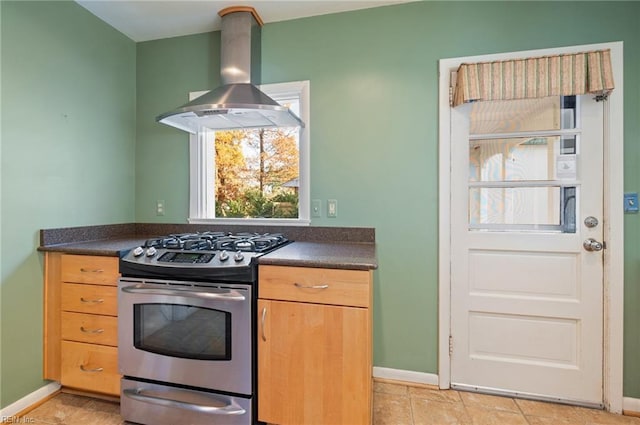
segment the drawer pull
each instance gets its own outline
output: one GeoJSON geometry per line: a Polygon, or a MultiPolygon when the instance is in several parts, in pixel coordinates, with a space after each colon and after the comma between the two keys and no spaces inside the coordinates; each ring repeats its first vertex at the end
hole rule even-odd
{"type": "Polygon", "coordinates": [[[80,365],[80,369],[84,372],[93,373],[97,372],[101,372],[105,369],[101,367],[90,369],[85,368],[84,365],[80,365]]]}
{"type": "Polygon", "coordinates": [[[299,283],[295,282],[294,284],[297,288],[306,289],[325,289],[329,288],[329,285],[328,284],[320,285],[303,285],[299,283]]]}
{"type": "Polygon", "coordinates": [[[80,271],[83,273],[102,273],[105,271],[102,269],[92,269],[80,268],[80,271]]]}
{"type": "Polygon", "coordinates": [[[104,301],[104,299],[98,299],[90,300],[86,299],[83,297],[81,297],[80,300],[82,303],[95,304],[103,303],[104,301]]]}
{"type": "Polygon", "coordinates": [[[82,326],[80,328],[81,332],[89,334],[99,334],[104,332],[104,329],[100,328],[96,329],[87,329],[82,326]]]}

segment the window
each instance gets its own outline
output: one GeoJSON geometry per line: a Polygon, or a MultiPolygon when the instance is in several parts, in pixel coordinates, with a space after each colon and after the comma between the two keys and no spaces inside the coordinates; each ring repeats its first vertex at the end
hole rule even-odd
{"type": "Polygon", "coordinates": [[[469,159],[469,228],[473,230],[484,230],[503,231],[507,230],[552,231],[575,233],[576,197],[579,191],[576,167],[579,153],[580,137],[577,96],[556,97],[503,101],[479,102],[473,104],[470,116],[469,159]]]}
{"type": "MultiPolygon", "coordinates": [[[[227,224],[248,223],[252,222],[264,224],[309,224],[309,128],[309,81],[298,82],[263,85],[260,89],[279,103],[287,106],[304,121],[306,128],[273,128],[238,130],[212,130],[206,129],[190,137],[190,223],[208,223],[214,221],[223,221],[227,224]]],[[[203,93],[192,93],[190,97],[195,98],[203,93]]]]}

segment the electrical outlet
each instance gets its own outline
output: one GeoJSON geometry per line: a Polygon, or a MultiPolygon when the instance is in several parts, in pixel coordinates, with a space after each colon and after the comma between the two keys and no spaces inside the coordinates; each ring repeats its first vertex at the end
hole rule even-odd
{"type": "Polygon", "coordinates": [[[156,205],[156,215],[159,216],[164,216],[165,212],[165,201],[163,200],[157,200],[156,205]]]}
{"type": "Polygon", "coordinates": [[[638,213],[639,209],[638,200],[638,193],[633,192],[631,193],[625,193],[624,196],[624,212],[631,213],[638,213]]]}
{"type": "Polygon", "coordinates": [[[333,218],[337,217],[337,200],[335,199],[329,199],[327,202],[327,217],[333,218]]]}
{"type": "Polygon", "coordinates": [[[322,203],[320,199],[314,199],[312,200],[311,209],[311,216],[314,217],[321,217],[322,215],[322,203]]]}

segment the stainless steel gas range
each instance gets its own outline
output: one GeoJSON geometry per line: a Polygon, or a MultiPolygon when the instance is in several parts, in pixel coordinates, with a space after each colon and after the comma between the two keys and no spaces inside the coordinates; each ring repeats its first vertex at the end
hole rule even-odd
{"type": "Polygon", "coordinates": [[[256,380],[256,335],[257,257],[289,243],[282,234],[269,234],[206,232],[173,235],[149,240],[142,246],[132,250],[120,260],[120,278],[118,287],[119,331],[119,371],[123,375],[121,389],[121,414],[126,421],[150,425],[201,424],[245,425],[257,423],[256,380]]]}

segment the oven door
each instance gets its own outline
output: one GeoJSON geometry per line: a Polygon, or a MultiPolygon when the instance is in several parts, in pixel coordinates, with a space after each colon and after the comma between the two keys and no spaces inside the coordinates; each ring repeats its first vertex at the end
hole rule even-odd
{"type": "Polygon", "coordinates": [[[235,284],[204,284],[193,282],[120,278],[118,288],[118,315],[119,371],[126,376],[248,395],[252,394],[251,308],[252,302],[251,285],[235,284]]]}

